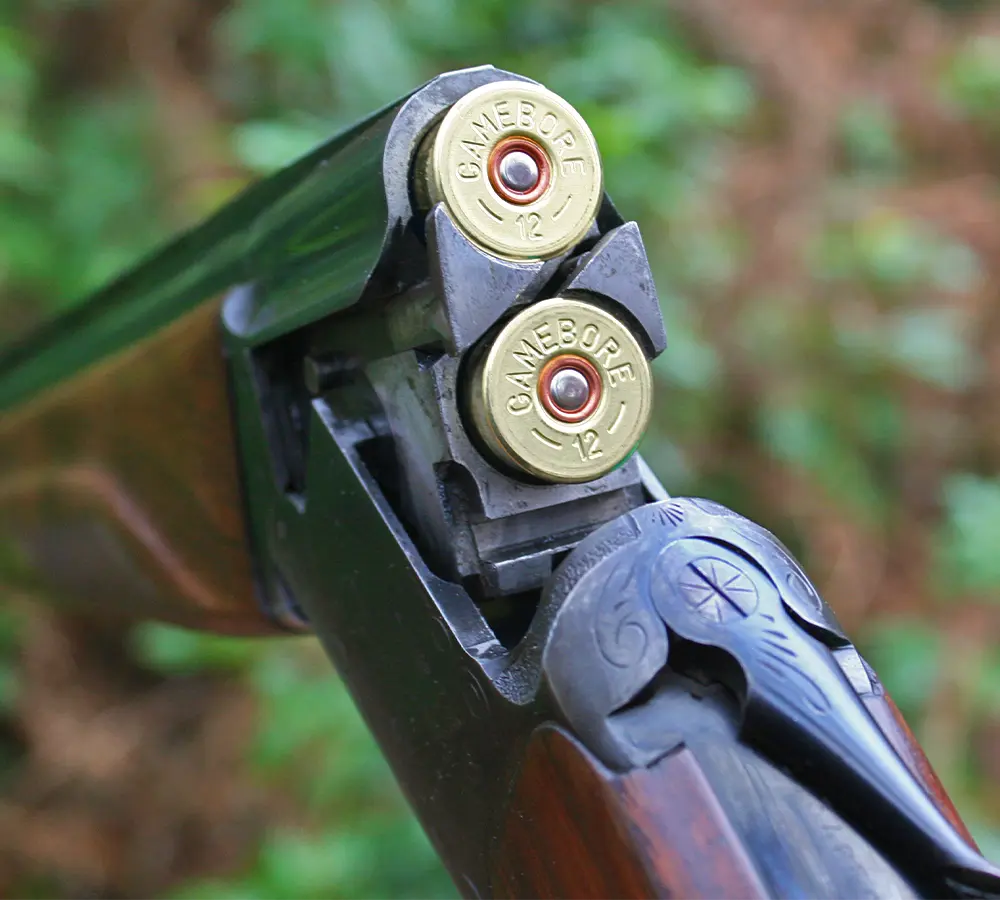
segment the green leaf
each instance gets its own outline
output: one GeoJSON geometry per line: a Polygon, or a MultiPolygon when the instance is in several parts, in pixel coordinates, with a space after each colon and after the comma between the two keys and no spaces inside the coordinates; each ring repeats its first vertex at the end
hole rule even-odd
{"type": "Polygon", "coordinates": [[[898,396],[880,384],[873,387],[856,398],[856,410],[859,436],[867,446],[884,453],[896,453],[902,445],[905,435],[905,416],[898,396]]]}
{"type": "Polygon", "coordinates": [[[1000,829],[972,817],[966,815],[966,822],[983,855],[995,864],[1000,863],[1000,829]]]}
{"type": "Polygon", "coordinates": [[[884,504],[880,486],[874,480],[865,460],[841,428],[828,398],[818,394],[805,393],[784,398],[770,397],[756,411],[758,433],[762,442],[775,458],[809,472],[827,491],[830,496],[868,518],[876,520],[884,504]]]}
{"type": "Polygon", "coordinates": [[[902,165],[902,154],[896,136],[896,125],[888,108],[883,104],[869,100],[864,100],[850,105],[843,114],[840,124],[841,139],[850,164],[855,169],[879,172],[892,172],[902,165]]]}
{"type": "Polygon", "coordinates": [[[695,332],[678,299],[664,295],[661,300],[670,349],[654,359],[652,366],[655,373],[666,381],[691,390],[705,389],[719,376],[720,364],[713,347],[695,332]]]}
{"type": "Polygon", "coordinates": [[[957,241],[939,235],[929,249],[928,262],[929,281],[933,286],[952,293],[963,293],[973,289],[982,283],[985,273],[978,255],[969,247],[957,241]]]}
{"type": "Polygon", "coordinates": [[[872,664],[906,718],[920,719],[925,704],[934,690],[942,665],[942,645],[940,633],[917,619],[893,619],[881,621],[869,629],[862,642],[866,657],[872,664]]]}
{"type": "Polygon", "coordinates": [[[995,123],[1000,121],[1000,38],[994,35],[978,34],[970,38],[959,48],[943,71],[941,85],[944,96],[955,106],[973,118],[995,123]]]}
{"type": "Polygon", "coordinates": [[[0,184],[23,191],[37,191],[43,183],[50,164],[47,151],[27,133],[20,129],[18,122],[8,120],[0,109],[0,184]]]}
{"type": "Polygon", "coordinates": [[[282,121],[251,121],[233,128],[233,147],[239,161],[249,168],[262,174],[267,174],[293,161],[332,135],[330,129],[322,127],[319,123],[299,124],[282,121]]]}
{"type": "Polygon", "coordinates": [[[898,365],[924,381],[949,390],[958,391],[969,386],[976,374],[976,360],[962,334],[960,317],[954,310],[937,308],[900,311],[886,322],[884,354],[898,365]]]}
{"type": "Polygon", "coordinates": [[[979,592],[994,602],[1000,603],[1000,486],[1000,480],[963,473],[949,475],[943,486],[944,521],[938,533],[937,560],[945,597],[957,597],[966,592],[979,592]]]}
{"type": "Polygon", "coordinates": [[[677,253],[677,262],[673,269],[675,277],[685,283],[704,288],[708,287],[717,289],[731,283],[741,269],[747,257],[745,236],[732,229],[708,228],[686,230],[673,237],[673,247],[677,253]]]}
{"type": "Polygon", "coordinates": [[[1000,645],[994,645],[983,660],[976,686],[975,706],[982,715],[992,718],[1000,717],[1000,645]]]}
{"type": "Polygon", "coordinates": [[[833,280],[864,279],[876,289],[887,292],[926,286],[953,293],[964,293],[982,280],[983,270],[978,258],[971,248],[937,232],[926,223],[909,219],[882,211],[863,220],[829,227],[813,239],[810,254],[817,275],[833,280]]]}
{"type": "Polygon", "coordinates": [[[359,115],[393,100],[415,87],[421,81],[419,65],[388,9],[369,0],[342,0],[330,8],[327,53],[328,64],[340,91],[340,100],[344,108],[356,110],[359,115]]]}
{"type": "Polygon", "coordinates": [[[250,877],[244,879],[238,878],[213,880],[215,879],[196,880],[189,882],[170,893],[172,900],[276,900],[267,886],[257,883],[258,879],[250,877]]]}
{"type": "Polygon", "coordinates": [[[269,836],[261,851],[261,874],[266,885],[270,886],[276,897],[307,898],[343,895],[366,880],[366,876],[374,867],[375,855],[373,845],[348,831],[335,831],[317,835],[284,831],[269,836]]]}
{"type": "Polygon", "coordinates": [[[918,285],[926,280],[928,242],[922,229],[907,220],[894,216],[879,216],[866,221],[858,231],[856,248],[863,272],[869,275],[878,284],[884,287],[904,287],[918,285]]]}
{"type": "Polygon", "coordinates": [[[20,109],[25,106],[35,88],[37,80],[36,69],[28,49],[30,38],[24,31],[0,26],[0,108],[20,109]]]}
{"type": "Polygon", "coordinates": [[[312,71],[314,78],[317,71],[321,72],[325,56],[324,29],[317,24],[317,4],[312,0],[282,0],[278,3],[268,0],[245,0],[235,5],[223,21],[220,31],[235,53],[245,57],[257,53],[267,53],[281,62],[279,68],[283,70],[300,68],[312,71]]]}
{"type": "Polygon", "coordinates": [[[205,670],[242,670],[248,667],[262,650],[262,642],[258,640],[217,635],[192,631],[174,626],[150,622],[138,625],[132,630],[131,639],[133,649],[139,659],[152,668],[165,673],[181,673],[205,670]]]}

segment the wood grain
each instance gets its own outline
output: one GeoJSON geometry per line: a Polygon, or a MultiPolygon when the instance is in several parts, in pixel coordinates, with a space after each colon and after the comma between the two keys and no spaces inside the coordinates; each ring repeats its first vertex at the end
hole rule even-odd
{"type": "Polygon", "coordinates": [[[768,896],[745,851],[692,754],[682,748],[648,768],[620,775],[609,772],[568,734],[547,725],[533,734],[504,821],[494,865],[494,894],[506,897],[584,898],[651,898],[656,897],[755,898],[768,896]]]}
{"type": "Polygon", "coordinates": [[[933,768],[899,710],[888,694],[876,695],[871,694],[862,697],[866,707],[904,762],[935,802],[939,809],[968,843],[978,851],[978,847],[933,768]]]}
{"type": "Polygon", "coordinates": [[[92,612],[164,619],[191,626],[233,633],[262,633],[274,628],[259,612],[245,527],[226,371],[220,340],[217,302],[203,305],[151,337],[0,418],[0,532],[17,554],[18,565],[0,566],[0,582],[28,582],[49,592],[54,599],[92,612]]]}

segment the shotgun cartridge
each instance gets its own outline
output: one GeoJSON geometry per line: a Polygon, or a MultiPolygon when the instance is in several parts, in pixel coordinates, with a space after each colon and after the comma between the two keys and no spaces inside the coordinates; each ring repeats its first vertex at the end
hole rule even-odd
{"type": "Polygon", "coordinates": [[[539,85],[523,82],[496,82],[471,91],[449,109],[429,141],[425,164],[429,203],[443,202],[463,233],[479,246],[500,257],[515,260],[543,260],[559,256],[581,240],[593,224],[602,198],[602,169],[597,145],[587,124],[571,104],[539,85]]]}
{"type": "Polygon", "coordinates": [[[478,434],[498,459],[543,481],[573,483],[591,481],[614,470],[631,455],[649,420],[652,407],[652,375],[640,343],[621,319],[592,302],[558,296],[530,305],[505,324],[473,369],[470,388],[471,417],[478,434]]]}

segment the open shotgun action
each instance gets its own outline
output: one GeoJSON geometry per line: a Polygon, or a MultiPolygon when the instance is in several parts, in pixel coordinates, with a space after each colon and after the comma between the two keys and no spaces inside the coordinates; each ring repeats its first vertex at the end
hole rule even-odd
{"type": "Polygon", "coordinates": [[[442,75],[266,179],[80,307],[0,355],[0,581],[90,611],[247,635],[312,631],[320,637],[459,889],[468,896],[617,897],[1000,897],[1000,872],[982,857],[880,682],[787,549],[766,530],[709,499],[671,498],[635,451],[653,409],[652,359],[670,350],[638,225],[623,221],[604,191],[599,150],[584,120],[566,100],[520,76],[483,66],[442,75]]]}

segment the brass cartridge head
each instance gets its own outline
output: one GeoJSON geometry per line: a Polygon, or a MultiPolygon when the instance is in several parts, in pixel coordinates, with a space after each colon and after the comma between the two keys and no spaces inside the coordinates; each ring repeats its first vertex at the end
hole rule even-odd
{"type": "Polygon", "coordinates": [[[427,200],[431,203],[444,202],[456,223],[469,239],[491,254],[514,260],[548,259],[564,253],[583,238],[595,219],[602,197],[602,168],[596,142],[582,117],[563,99],[540,85],[524,82],[494,82],[472,90],[451,107],[432,136],[424,161],[427,200]]]}
{"type": "Polygon", "coordinates": [[[642,348],[625,323],[601,306],[575,299],[556,297],[531,305],[505,324],[473,367],[468,407],[473,426],[490,453],[502,463],[546,482],[587,482],[608,473],[631,455],[648,422],[651,410],[652,376],[642,348]]]}

